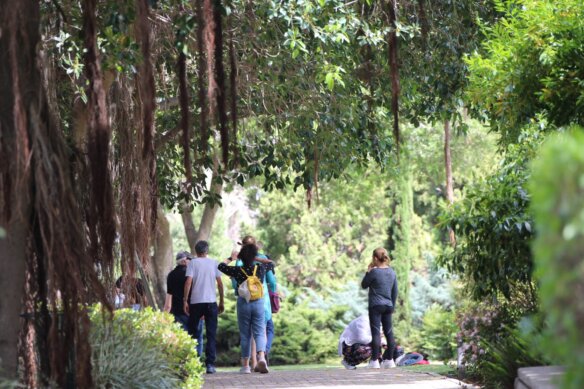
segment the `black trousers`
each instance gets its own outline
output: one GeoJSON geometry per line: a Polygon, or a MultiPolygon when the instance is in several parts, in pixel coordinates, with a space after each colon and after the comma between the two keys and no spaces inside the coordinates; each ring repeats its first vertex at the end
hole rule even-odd
{"type": "Polygon", "coordinates": [[[204,363],[207,365],[214,365],[216,358],[216,336],[218,320],[218,308],[216,303],[201,303],[197,304],[189,304],[189,311],[188,332],[194,339],[198,339],[201,334],[202,327],[199,327],[199,321],[204,315],[205,321],[206,338],[205,353],[206,358],[204,363]]]}
{"type": "Polygon", "coordinates": [[[378,306],[369,307],[369,318],[372,337],[372,351],[371,360],[379,359],[381,347],[381,335],[380,337],[381,328],[383,328],[383,332],[386,338],[388,347],[383,354],[383,360],[393,359],[394,352],[396,345],[393,333],[392,322],[393,307],[384,305],[376,305],[378,306]]]}

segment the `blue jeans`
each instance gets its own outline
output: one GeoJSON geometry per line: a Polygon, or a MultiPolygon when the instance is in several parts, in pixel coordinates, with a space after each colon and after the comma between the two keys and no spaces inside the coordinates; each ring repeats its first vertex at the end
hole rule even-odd
{"type": "Polygon", "coordinates": [[[273,342],[274,336],[274,326],[273,319],[271,319],[267,321],[266,326],[267,342],[266,340],[266,351],[265,349],[266,354],[269,354],[273,342]]]}
{"type": "Polygon", "coordinates": [[[266,348],[266,328],[264,307],[264,303],[263,299],[248,302],[244,299],[238,296],[237,305],[237,315],[240,334],[241,352],[242,358],[249,358],[251,353],[251,335],[255,339],[257,352],[265,352],[266,348]]]}
{"type": "MultiPolygon", "coordinates": [[[[197,339],[197,345],[196,347],[197,353],[200,357],[201,356],[203,351],[203,329],[204,321],[200,319],[198,329],[199,333],[200,331],[200,335],[197,339]]],[[[188,324],[189,316],[187,315],[174,315],[175,321],[176,322],[182,325],[183,329],[188,332],[188,324]]]]}
{"type": "Polygon", "coordinates": [[[216,337],[218,317],[218,308],[216,303],[201,303],[199,304],[190,304],[189,307],[190,314],[188,324],[189,334],[196,339],[202,338],[203,327],[201,318],[204,316],[205,320],[204,319],[207,342],[205,349],[205,363],[207,366],[214,365],[216,357],[216,337]]]}

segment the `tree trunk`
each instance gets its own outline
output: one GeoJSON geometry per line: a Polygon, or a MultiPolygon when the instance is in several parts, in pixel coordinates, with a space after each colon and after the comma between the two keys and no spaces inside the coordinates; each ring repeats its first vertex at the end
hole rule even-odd
{"type": "Polygon", "coordinates": [[[0,237],[0,284],[2,288],[0,299],[0,365],[1,375],[16,379],[19,334],[22,324],[20,316],[23,301],[32,205],[30,195],[31,190],[30,151],[32,147],[29,134],[28,108],[38,109],[41,88],[40,74],[36,65],[36,48],[39,38],[38,26],[40,21],[39,6],[35,1],[15,0],[3,1],[0,7],[0,83],[0,230],[6,234],[0,237]]]}
{"type": "Polygon", "coordinates": [[[164,306],[166,291],[166,277],[168,273],[172,268],[173,260],[173,249],[169,223],[165,215],[161,205],[159,202],[157,210],[157,225],[154,246],[154,254],[152,266],[152,278],[154,282],[154,293],[159,307],[164,306]]]}
{"type": "MultiPolygon", "coordinates": [[[[184,227],[191,252],[195,254],[195,246],[197,241],[202,240],[208,240],[211,234],[212,228],[219,206],[215,204],[206,203],[199,225],[199,229],[197,230],[193,222],[193,218],[188,205],[184,202],[181,206],[182,214],[181,214],[184,227]]],[[[219,161],[215,156],[214,159],[214,169],[210,186],[210,192],[213,194],[221,194],[223,187],[223,183],[217,183],[216,180],[219,161]]]]}
{"type": "Polygon", "coordinates": [[[193,222],[193,217],[188,204],[182,201],[181,206],[181,216],[187,239],[189,246],[191,252],[194,253],[194,250],[197,239],[198,232],[193,222]]]}
{"type": "Polygon", "coordinates": [[[24,210],[22,219],[14,222],[7,230],[7,237],[0,239],[0,284],[3,290],[0,300],[0,352],[0,359],[2,374],[15,379],[17,372],[17,344],[22,323],[20,318],[25,279],[27,238],[29,229],[27,211],[24,210]]]}
{"type": "MultiPolygon", "coordinates": [[[[444,122],[444,153],[445,163],[446,185],[446,198],[449,204],[453,204],[454,200],[453,186],[452,167],[451,157],[450,142],[450,122],[448,118],[444,122]]],[[[456,243],[455,235],[453,230],[449,228],[448,232],[449,234],[449,240],[452,247],[455,247],[456,243]]]]}

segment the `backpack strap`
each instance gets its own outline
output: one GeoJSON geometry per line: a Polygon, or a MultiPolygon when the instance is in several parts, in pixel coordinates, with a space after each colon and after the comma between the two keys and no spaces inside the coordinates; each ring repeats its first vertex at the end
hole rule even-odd
{"type": "MultiPolygon", "coordinates": [[[[249,275],[247,274],[243,268],[244,267],[239,268],[242,270],[243,274],[247,277],[249,277],[249,275]]],[[[255,272],[254,270],[254,274],[255,276],[255,272]]]]}
{"type": "Polygon", "coordinates": [[[258,265],[255,265],[254,267],[253,276],[256,276],[256,272],[258,267],[258,265]]]}

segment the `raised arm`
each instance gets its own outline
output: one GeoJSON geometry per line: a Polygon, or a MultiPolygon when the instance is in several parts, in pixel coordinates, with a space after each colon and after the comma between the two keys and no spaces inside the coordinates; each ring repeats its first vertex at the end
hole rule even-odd
{"type": "Polygon", "coordinates": [[[372,276],[370,271],[368,271],[365,275],[362,281],[361,286],[363,289],[367,289],[371,285],[373,277],[372,276]]]}
{"type": "Polygon", "coordinates": [[[230,277],[235,277],[238,273],[239,271],[237,267],[231,266],[226,265],[231,262],[231,258],[228,258],[218,265],[218,270],[230,277]]]}

